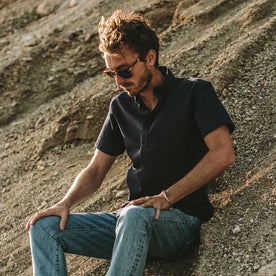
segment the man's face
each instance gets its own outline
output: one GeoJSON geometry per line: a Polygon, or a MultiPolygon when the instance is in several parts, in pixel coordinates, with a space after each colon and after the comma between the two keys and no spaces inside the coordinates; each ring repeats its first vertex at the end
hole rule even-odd
{"type": "Polygon", "coordinates": [[[129,96],[136,96],[143,92],[147,88],[149,87],[152,77],[152,73],[145,62],[138,59],[139,55],[127,46],[123,46],[121,50],[121,55],[112,55],[105,53],[104,56],[107,71],[114,71],[114,77],[116,84],[123,88],[127,92],[129,96]],[[131,75],[129,78],[120,76],[116,73],[121,70],[125,69],[129,69],[131,75]]]}

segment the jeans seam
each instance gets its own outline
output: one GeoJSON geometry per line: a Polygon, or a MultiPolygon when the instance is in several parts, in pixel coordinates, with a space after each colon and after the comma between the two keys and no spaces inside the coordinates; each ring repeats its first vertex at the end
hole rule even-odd
{"type": "MultiPolygon", "coordinates": [[[[144,248],[142,247],[145,246],[145,242],[142,241],[144,240],[140,240],[139,246],[134,260],[134,265],[132,265],[130,272],[130,276],[134,276],[137,269],[138,263],[137,266],[135,266],[135,260],[137,260],[137,258],[139,263],[139,260],[141,260],[141,255],[140,251],[144,248]]],[[[144,228],[143,231],[143,237],[147,236],[146,226],[149,224],[147,222],[146,224],[143,228],[144,228]]],[[[150,240],[149,234],[148,237],[150,240]]],[[[147,219],[145,220],[147,221],[147,219]]],[[[153,218],[154,220],[154,217],[153,218]]]]}
{"type": "MultiPolygon", "coordinates": [[[[192,217],[192,219],[178,219],[164,218],[160,217],[158,221],[160,222],[169,223],[183,223],[188,224],[186,223],[193,224],[195,223],[195,221],[192,217]]],[[[152,220],[155,221],[155,216],[151,216],[148,218],[152,220]]]]}
{"type": "MultiPolygon", "coordinates": [[[[84,228],[78,228],[66,229],[62,231],[60,230],[56,232],[53,236],[50,234],[53,238],[58,238],[58,236],[59,234],[68,233],[76,231],[91,231],[95,230],[99,231],[108,230],[113,230],[113,228],[105,227],[97,228],[99,227],[86,227],[84,228]]],[[[47,231],[46,232],[49,234],[47,231]]]]}
{"type": "Polygon", "coordinates": [[[57,240],[56,242],[56,267],[57,275],[59,275],[59,248],[57,240]]]}
{"type": "Polygon", "coordinates": [[[36,227],[38,227],[53,239],[54,239],[56,246],[56,267],[55,269],[57,273],[58,276],[59,274],[59,244],[55,237],[56,233],[53,235],[46,230],[45,228],[38,224],[36,227]]]}
{"type": "Polygon", "coordinates": [[[177,220],[167,219],[163,219],[159,218],[160,222],[167,222],[165,223],[169,222],[174,223],[179,223],[177,222],[181,223],[185,223],[194,224],[194,221],[188,220],[177,220]]]}
{"type": "MultiPolygon", "coordinates": [[[[199,220],[199,218],[195,216],[189,215],[177,209],[173,209],[172,212],[176,211],[181,213],[181,215],[185,215],[186,216],[185,218],[173,219],[169,217],[168,219],[168,217],[164,217],[160,216],[159,221],[168,222],[173,222],[171,223],[180,222],[194,224],[195,222],[195,220],[199,220]]],[[[150,218],[154,220],[155,220],[155,216],[151,216],[148,218],[150,218]]],[[[160,213],[162,214],[162,212],[160,213]]]]}

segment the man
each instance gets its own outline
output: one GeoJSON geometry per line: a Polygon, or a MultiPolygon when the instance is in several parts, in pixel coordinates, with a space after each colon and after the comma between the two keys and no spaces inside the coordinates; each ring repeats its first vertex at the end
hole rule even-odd
{"type": "Polygon", "coordinates": [[[234,125],[216,95],[210,83],[199,79],[177,78],[165,67],[158,67],[159,41],[155,33],[151,30],[147,21],[138,15],[117,10],[106,21],[103,17],[99,24],[100,46],[106,65],[105,74],[114,79],[125,91],[112,100],[108,114],[96,144],[96,150],[91,162],[76,178],[72,186],[62,200],[52,207],[32,216],[29,220],[26,227],[30,232],[33,266],[35,275],[66,275],[66,266],[64,252],[111,259],[110,267],[106,275],[142,275],[147,256],[155,256],[163,258],[174,258],[180,255],[198,239],[201,224],[212,216],[213,208],[208,199],[206,185],[235,161],[230,135],[234,125]],[[98,189],[117,156],[126,150],[132,161],[132,165],[128,171],[127,180],[129,191],[129,201],[125,206],[113,213],[79,214],[68,214],[71,207],[92,194],[98,189]]]}

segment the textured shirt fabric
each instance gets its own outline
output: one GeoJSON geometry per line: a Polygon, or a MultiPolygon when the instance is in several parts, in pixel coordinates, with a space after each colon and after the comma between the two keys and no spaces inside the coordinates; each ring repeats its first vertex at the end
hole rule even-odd
{"type": "MultiPolygon", "coordinates": [[[[223,125],[227,124],[231,133],[234,128],[234,124],[217,96],[212,86],[208,81],[192,78],[176,78],[167,67],[159,67],[160,72],[165,76],[165,80],[160,87],[155,87],[154,92],[159,101],[153,111],[148,110],[139,97],[130,97],[125,91],[112,99],[107,117],[96,143],[96,148],[109,155],[120,155],[126,150],[132,162],[127,174],[127,183],[129,190],[129,201],[144,196],[155,195],[170,187],[192,170],[208,151],[203,137],[223,125]]],[[[213,207],[209,201],[207,193],[207,184],[201,188],[172,205],[190,215],[197,216],[203,221],[207,221],[213,214],[213,207]]]]}

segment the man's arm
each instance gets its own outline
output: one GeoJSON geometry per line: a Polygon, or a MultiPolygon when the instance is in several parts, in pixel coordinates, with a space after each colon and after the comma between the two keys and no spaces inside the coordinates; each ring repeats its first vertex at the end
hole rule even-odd
{"type": "Polygon", "coordinates": [[[96,191],[100,186],[105,176],[111,167],[115,160],[117,156],[112,156],[104,153],[98,150],[96,150],[92,159],[88,166],[80,172],[78,176],[75,178],[74,182],[67,193],[62,200],[53,206],[45,210],[35,214],[29,219],[26,225],[26,229],[28,230],[30,226],[34,224],[37,219],[47,216],[51,216],[53,215],[61,217],[60,225],[60,229],[63,230],[65,226],[69,213],[70,208],[74,205],[88,197],[96,191]]]}
{"type": "Polygon", "coordinates": [[[173,204],[193,192],[197,190],[216,177],[235,161],[235,158],[233,150],[232,143],[228,127],[224,125],[209,133],[204,139],[209,150],[203,158],[188,174],[166,190],[166,193],[169,203],[162,193],[158,195],[140,198],[136,200],[131,201],[130,204],[142,204],[141,207],[154,207],[156,210],[156,219],[158,219],[162,210],[166,210],[170,207],[170,203],[173,204]]]}

